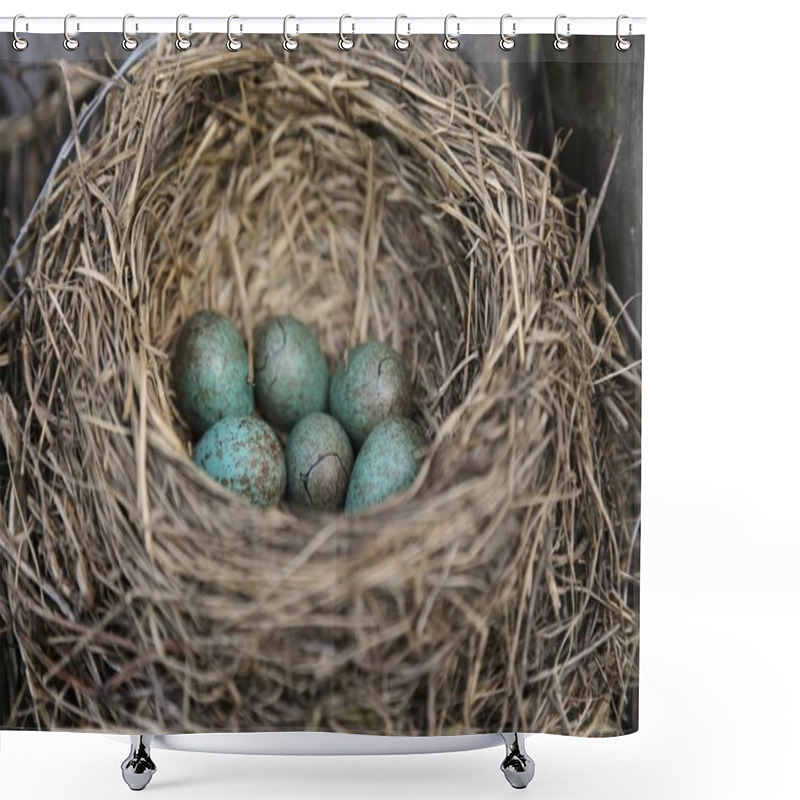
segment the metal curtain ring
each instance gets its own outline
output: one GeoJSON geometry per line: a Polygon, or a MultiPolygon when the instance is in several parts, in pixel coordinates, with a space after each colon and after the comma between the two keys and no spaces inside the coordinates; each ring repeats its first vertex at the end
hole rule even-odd
{"type": "MultiPolygon", "coordinates": [[[[79,45],[78,39],[70,35],[68,29],[69,20],[75,18],[76,14],[67,14],[64,19],[64,40],[63,45],[66,50],[73,51],[77,49],[79,45]]],[[[79,30],[79,25],[77,25],[75,30],[79,30]]]]}
{"type": "MultiPolygon", "coordinates": [[[[559,20],[568,18],[564,14],[560,14],[555,17],[554,28],[554,33],[555,37],[554,44],[555,49],[559,51],[565,51],[569,46],[569,40],[560,34],[558,28],[559,24],[559,20]]],[[[567,21],[566,31],[567,29],[567,38],[570,34],[570,23],[567,21]]]]}
{"type": "MultiPolygon", "coordinates": [[[[395,38],[394,47],[399,51],[403,51],[409,48],[410,44],[409,39],[399,33],[399,23],[401,19],[408,19],[406,15],[400,14],[395,19],[395,38]]],[[[407,22],[407,33],[410,34],[410,24],[407,22]]]]}
{"type": "Polygon", "coordinates": [[[455,50],[459,47],[460,43],[457,37],[460,33],[460,22],[456,21],[456,35],[454,36],[449,33],[448,25],[451,19],[457,19],[456,14],[449,14],[445,17],[444,24],[444,34],[443,45],[446,49],[451,51],[455,50]]]}
{"type": "MultiPolygon", "coordinates": [[[[180,27],[181,19],[188,18],[188,14],[179,14],[176,19],[176,40],[175,44],[176,48],[182,51],[188,50],[191,46],[191,40],[182,34],[180,27]]],[[[189,29],[191,32],[191,23],[189,29]]]]}
{"type": "MultiPolygon", "coordinates": [[[[127,21],[130,19],[134,19],[134,15],[130,14],[126,14],[123,18],[122,27],[122,47],[127,51],[133,51],[138,45],[138,41],[134,38],[129,36],[127,32],[127,21]]],[[[138,24],[136,28],[138,31],[138,24]]]]}
{"type": "MultiPolygon", "coordinates": [[[[235,15],[228,16],[227,27],[227,36],[228,40],[226,44],[227,49],[232,52],[237,52],[242,48],[243,44],[241,40],[233,36],[231,29],[231,25],[232,21],[240,18],[235,15]]],[[[240,33],[241,31],[241,25],[240,27],[240,33]]]]}
{"type": "MultiPolygon", "coordinates": [[[[352,20],[352,16],[345,14],[340,17],[339,24],[339,37],[340,37],[338,45],[341,50],[346,51],[352,49],[354,46],[354,40],[344,34],[343,29],[344,21],[348,19],[352,20]]],[[[351,31],[354,32],[354,23],[351,23],[351,31]]]]}
{"type": "Polygon", "coordinates": [[[512,18],[512,14],[503,14],[500,20],[500,40],[499,45],[501,49],[508,51],[514,48],[515,44],[515,39],[513,38],[516,34],[516,23],[512,21],[512,31],[511,35],[506,34],[504,28],[505,20],[512,18]]]}
{"type": "MultiPolygon", "coordinates": [[[[289,35],[288,30],[288,21],[297,19],[293,15],[288,15],[284,18],[283,33],[284,38],[283,47],[286,51],[295,51],[299,45],[297,40],[289,35]]],[[[299,26],[295,29],[299,32],[299,26]]]]}
{"type": "MultiPolygon", "coordinates": [[[[630,18],[626,15],[621,15],[617,18],[616,29],[617,40],[615,44],[617,50],[623,52],[629,50],[631,47],[631,41],[621,35],[620,26],[621,21],[630,18]]],[[[632,26],[629,22],[628,27],[628,35],[632,34],[632,26]]]]}
{"type": "MultiPolygon", "coordinates": [[[[18,20],[25,19],[24,15],[19,14],[14,16],[12,26],[13,39],[12,44],[13,48],[17,51],[20,52],[26,49],[29,43],[26,39],[22,38],[18,35],[17,26],[18,20]]],[[[27,28],[27,22],[26,24],[26,30],[27,28]]]]}

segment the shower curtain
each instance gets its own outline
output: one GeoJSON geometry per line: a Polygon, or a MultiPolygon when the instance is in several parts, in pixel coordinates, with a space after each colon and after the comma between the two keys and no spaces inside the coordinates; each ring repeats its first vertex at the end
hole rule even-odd
{"type": "Polygon", "coordinates": [[[611,737],[638,728],[641,336],[641,187],[643,36],[621,50],[612,37],[503,36],[458,36],[453,26],[442,36],[250,36],[244,42],[221,35],[146,36],[93,34],[35,37],[20,51],[3,35],[0,63],[0,729],[150,732],[311,731],[430,736],[516,731],[611,737]]]}

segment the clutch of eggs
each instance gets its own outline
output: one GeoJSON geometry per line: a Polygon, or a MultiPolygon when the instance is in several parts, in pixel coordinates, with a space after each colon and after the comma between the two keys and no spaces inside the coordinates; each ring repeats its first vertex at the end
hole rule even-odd
{"type": "Polygon", "coordinates": [[[248,355],[243,339],[231,321],[216,311],[200,311],[186,321],[175,343],[172,365],[176,407],[197,441],[192,460],[226,488],[248,498],[255,505],[266,508],[286,498],[292,505],[329,511],[344,508],[350,513],[378,505],[395,493],[407,489],[416,478],[425,441],[421,429],[408,418],[412,407],[409,376],[399,354],[384,342],[368,341],[350,350],[331,378],[329,365],[311,329],[290,315],[274,317],[257,330],[254,340],[254,385],[248,384],[248,355]],[[276,430],[288,436],[285,453],[276,430]]]}

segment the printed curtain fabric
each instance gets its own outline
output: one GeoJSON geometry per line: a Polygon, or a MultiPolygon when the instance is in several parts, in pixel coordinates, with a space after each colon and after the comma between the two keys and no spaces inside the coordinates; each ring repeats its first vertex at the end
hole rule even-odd
{"type": "Polygon", "coordinates": [[[572,37],[567,50],[554,49],[552,36],[516,36],[514,49],[502,50],[495,36],[464,37],[449,51],[438,37],[415,36],[404,50],[387,36],[358,36],[343,50],[338,37],[306,35],[292,51],[276,36],[252,36],[235,52],[221,35],[193,36],[184,50],[169,36],[142,37],[130,52],[112,35],[80,35],[80,48],[67,52],[60,37],[37,36],[23,53],[0,46],[0,728],[170,733],[221,731],[325,731],[426,736],[518,731],[605,737],[638,728],[641,340],[641,240],[643,36],[621,53],[612,37],[572,37]]]}

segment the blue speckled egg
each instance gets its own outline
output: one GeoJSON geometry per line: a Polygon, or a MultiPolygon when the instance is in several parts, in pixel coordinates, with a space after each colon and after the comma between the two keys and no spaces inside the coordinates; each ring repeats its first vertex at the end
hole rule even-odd
{"type": "Polygon", "coordinates": [[[194,314],[183,326],[175,344],[172,362],[172,378],[177,408],[194,434],[200,436],[221,419],[231,416],[246,416],[254,411],[253,387],[248,383],[248,356],[242,337],[230,320],[220,313],[205,310],[194,314]]]}
{"type": "Polygon", "coordinates": [[[256,505],[264,507],[277,503],[282,499],[286,484],[286,475],[283,452],[277,436],[267,423],[252,416],[239,417],[227,417],[210,428],[197,444],[193,457],[194,462],[225,487],[247,497],[256,505]]]}
{"type": "Polygon", "coordinates": [[[412,484],[419,470],[421,455],[425,442],[421,429],[410,419],[399,417],[392,417],[376,425],[365,441],[355,461],[346,498],[345,509],[352,512],[380,504],[391,495],[407,488],[412,484]]]}
{"type": "Polygon", "coordinates": [[[268,422],[283,431],[290,431],[295,424],[309,414],[327,410],[330,372],[326,358],[320,349],[313,333],[309,328],[291,316],[280,316],[272,319],[257,332],[254,345],[255,381],[256,402],[261,413],[268,422]]]}
{"type": "Polygon", "coordinates": [[[342,424],[356,447],[364,443],[370,433],[376,425],[391,416],[407,416],[411,409],[410,386],[408,374],[399,354],[387,344],[376,341],[369,341],[349,351],[346,369],[343,364],[338,365],[331,382],[330,393],[330,406],[332,415],[342,424]]]}
{"type": "Polygon", "coordinates": [[[342,426],[331,416],[321,413],[314,413],[303,418],[292,430],[286,448],[287,494],[289,501],[304,506],[325,510],[335,510],[343,507],[354,460],[352,445],[342,426]]]}

